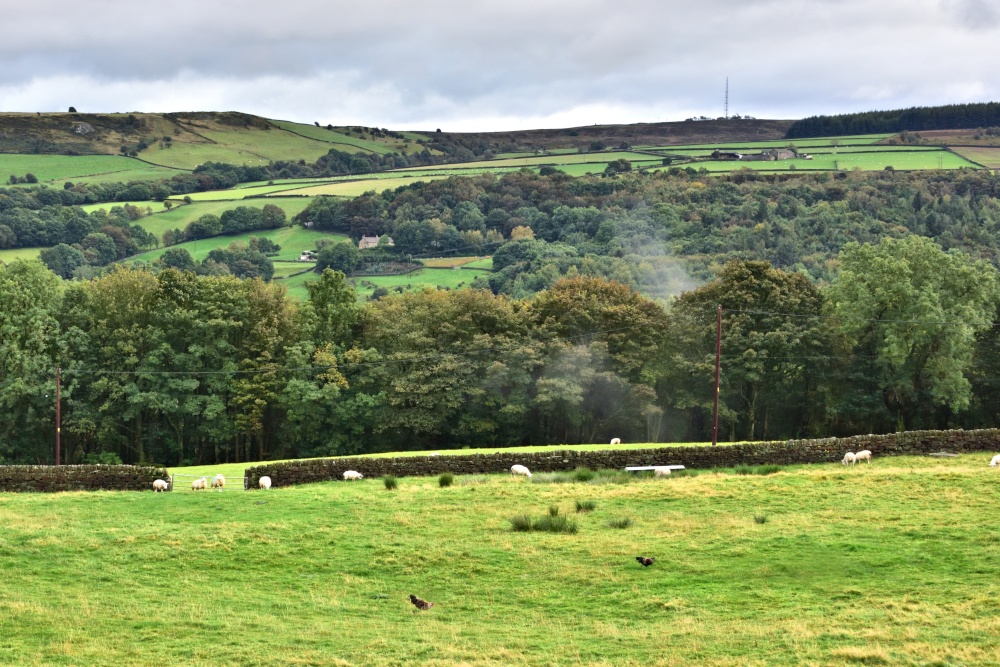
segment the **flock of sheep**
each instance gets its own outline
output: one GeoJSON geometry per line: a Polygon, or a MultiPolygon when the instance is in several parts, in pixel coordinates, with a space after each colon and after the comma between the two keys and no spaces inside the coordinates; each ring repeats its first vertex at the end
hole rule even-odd
{"type": "MultiPolygon", "coordinates": [[[[858,452],[847,452],[841,462],[844,465],[854,465],[859,461],[866,461],[870,466],[872,458],[872,452],[868,450],[862,450],[858,452]]],[[[530,470],[524,465],[516,464],[510,467],[510,476],[523,476],[529,478],[533,476],[530,470]]],[[[192,490],[207,490],[209,482],[205,476],[192,481],[192,490]]],[[[155,492],[169,491],[170,485],[166,480],[156,479],[152,485],[155,492]]],[[[226,481],[222,474],[216,474],[211,481],[211,488],[224,489],[226,481]]],[[[343,472],[343,479],[347,481],[364,479],[364,474],[353,470],[343,472]]],[[[270,476],[261,476],[257,482],[260,489],[270,489],[272,482],[270,476]]],[[[656,477],[671,475],[670,467],[656,467],[652,469],[656,477]]],[[[1000,453],[991,459],[989,467],[997,467],[1000,463],[1000,453]]],[[[611,444],[621,444],[620,438],[611,439],[611,444]]]]}

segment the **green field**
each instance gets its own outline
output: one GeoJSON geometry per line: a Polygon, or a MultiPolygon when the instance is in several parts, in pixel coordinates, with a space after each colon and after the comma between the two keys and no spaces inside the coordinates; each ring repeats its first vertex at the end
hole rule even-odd
{"type": "MultiPolygon", "coordinates": [[[[884,170],[888,165],[898,170],[923,170],[967,168],[978,168],[975,164],[958,155],[949,151],[916,151],[912,152],[871,153],[856,153],[817,155],[810,160],[801,158],[776,161],[705,161],[679,164],[674,166],[684,168],[705,169],[710,172],[725,172],[734,171],[744,168],[768,172],[797,170],[812,171],[852,170],[856,168],[863,170],[884,170]]],[[[654,170],[665,170],[673,167],[661,167],[654,170]]]]}
{"type": "Polygon", "coordinates": [[[471,268],[488,270],[492,270],[493,266],[492,261],[492,257],[487,257],[482,259],[474,261],[463,266],[466,268],[471,268]]]}
{"type": "Polygon", "coordinates": [[[148,231],[160,238],[165,231],[175,229],[183,230],[188,224],[207,214],[221,215],[224,211],[243,206],[261,209],[268,204],[273,204],[283,209],[289,219],[303,210],[309,203],[309,199],[282,199],[278,200],[256,200],[245,202],[236,201],[198,202],[192,204],[177,206],[168,211],[163,210],[150,216],[140,219],[137,223],[148,231]]]}
{"type": "Polygon", "coordinates": [[[155,164],[178,168],[191,169],[207,161],[224,162],[234,164],[263,164],[275,160],[293,160],[304,159],[312,163],[331,149],[331,145],[276,128],[271,130],[238,128],[229,130],[219,129],[200,129],[198,134],[205,139],[199,143],[174,141],[171,148],[161,148],[156,143],[140,153],[142,159],[155,164]]]}
{"type": "MultiPolygon", "coordinates": [[[[485,160],[445,165],[438,165],[436,169],[494,168],[509,167],[507,168],[536,167],[547,165],[561,165],[591,163],[605,165],[609,162],[620,159],[635,160],[649,160],[656,157],[645,153],[639,153],[627,151],[611,152],[575,153],[564,155],[548,155],[518,158],[485,160]]],[[[399,172],[428,169],[424,167],[415,167],[407,169],[399,170],[399,172]]]]}
{"type": "MultiPolygon", "coordinates": [[[[281,246],[281,252],[271,259],[290,261],[298,258],[304,250],[314,249],[318,240],[324,238],[339,240],[346,239],[344,235],[306,229],[296,225],[275,229],[261,230],[226,236],[221,236],[186,242],[169,247],[172,248],[185,248],[196,261],[203,261],[211,251],[217,248],[224,248],[234,242],[247,242],[251,236],[267,238],[281,246]]],[[[129,259],[140,261],[151,262],[159,258],[169,248],[158,248],[129,259]]]]}
{"type": "Polygon", "coordinates": [[[9,263],[18,259],[34,259],[38,258],[41,251],[46,248],[34,247],[27,248],[18,248],[0,249],[0,262],[9,263]]]}
{"type": "Polygon", "coordinates": [[[273,261],[274,269],[274,279],[281,279],[286,278],[291,275],[299,273],[306,270],[310,270],[316,265],[311,262],[305,262],[285,260],[273,261]]]}
{"type": "Polygon", "coordinates": [[[439,488],[436,479],[403,478],[397,491],[386,491],[378,479],[245,492],[232,482],[224,492],[0,494],[0,564],[6,577],[0,603],[0,660],[7,665],[323,665],[550,666],[793,665],[995,665],[1000,661],[997,569],[1000,545],[994,523],[1000,486],[983,453],[942,461],[926,458],[882,459],[848,471],[838,464],[793,467],[765,477],[719,472],[663,479],[610,477],[603,483],[536,483],[503,475],[459,477],[451,488],[439,488]],[[518,515],[545,516],[552,506],[578,524],[578,534],[510,532],[509,518],[518,515]],[[420,613],[406,601],[411,592],[436,604],[420,613]],[[575,514],[577,500],[594,501],[594,512],[575,514]],[[637,554],[657,557],[648,570],[634,561],[637,554]],[[612,528],[610,520],[632,519],[627,529],[612,528]]]}
{"type": "Polygon", "coordinates": [[[40,182],[46,184],[59,183],[69,180],[76,182],[125,182],[135,180],[152,180],[169,178],[178,173],[176,169],[168,169],[148,164],[140,160],[121,156],[100,155],[81,156],[11,154],[0,154],[0,181],[6,182],[10,175],[24,176],[28,173],[34,174],[40,182]]]}
{"type": "Polygon", "coordinates": [[[420,290],[425,287],[436,287],[452,289],[458,289],[469,287],[473,280],[479,276],[488,275],[489,272],[469,269],[433,268],[424,268],[399,276],[361,276],[354,278],[355,288],[360,297],[367,298],[374,290],[372,286],[362,285],[363,281],[392,290],[397,287],[401,287],[406,291],[420,290]]]}
{"type": "Polygon", "coordinates": [[[835,141],[844,146],[859,146],[875,144],[895,135],[891,134],[874,134],[872,135],[852,135],[848,136],[798,139],[785,139],[762,141],[752,141],[725,143],[693,144],[681,145],[638,146],[633,147],[638,150],[649,150],[675,152],[683,152],[688,149],[748,149],[782,147],[792,144],[799,148],[829,146],[835,141]]]}
{"type": "MultiPolygon", "coordinates": [[[[316,280],[318,277],[317,273],[310,272],[273,281],[277,284],[284,286],[287,290],[288,295],[294,300],[299,301],[304,301],[308,299],[308,292],[304,283],[316,280]]],[[[242,477],[242,471],[238,474],[242,477]]]]}
{"type": "Polygon", "coordinates": [[[297,123],[286,121],[271,121],[274,125],[291,132],[316,140],[331,144],[328,148],[349,153],[366,152],[370,153],[385,154],[392,152],[405,153],[420,152],[424,147],[412,141],[401,140],[390,138],[382,138],[375,140],[364,139],[335,130],[328,130],[324,127],[297,123]]]}
{"type": "Polygon", "coordinates": [[[1000,169],[1000,148],[990,147],[962,147],[952,149],[956,153],[978,164],[991,169],[1000,169]]]}
{"type": "Polygon", "coordinates": [[[355,197],[370,191],[380,192],[418,182],[427,182],[451,177],[451,175],[425,176],[414,176],[400,172],[390,172],[398,177],[389,176],[384,178],[368,178],[360,180],[332,183],[308,187],[295,190],[294,194],[304,196],[330,195],[351,197],[355,197]]]}

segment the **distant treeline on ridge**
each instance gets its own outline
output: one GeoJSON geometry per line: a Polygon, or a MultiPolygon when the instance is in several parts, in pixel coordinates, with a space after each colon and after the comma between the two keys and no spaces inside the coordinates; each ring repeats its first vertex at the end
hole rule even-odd
{"type": "Polygon", "coordinates": [[[906,109],[808,117],[794,122],[786,133],[786,138],[795,138],[901,132],[905,130],[910,131],[988,127],[1000,125],[1000,102],[961,104],[932,107],[914,107],[906,109]]]}

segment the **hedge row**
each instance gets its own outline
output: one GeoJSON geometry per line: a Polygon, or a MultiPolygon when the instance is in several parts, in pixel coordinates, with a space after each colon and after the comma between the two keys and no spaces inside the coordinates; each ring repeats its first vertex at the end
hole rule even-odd
{"type": "Polygon", "coordinates": [[[169,480],[169,474],[165,469],[145,466],[115,465],[81,465],[47,466],[12,465],[0,467],[0,492],[43,492],[109,490],[132,491],[152,491],[152,481],[159,479],[169,480]]]}
{"type": "Polygon", "coordinates": [[[499,452],[492,454],[423,456],[409,457],[315,459],[266,464],[247,468],[245,472],[251,489],[257,489],[260,476],[270,476],[274,487],[342,479],[344,470],[357,470],[367,477],[394,476],[429,476],[448,472],[458,474],[486,474],[508,472],[511,465],[522,464],[537,472],[567,471],[578,467],[620,469],[630,466],[664,465],[679,464],[691,468],[728,468],[740,465],[823,463],[840,461],[846,451],[871,450],[875,457],[927,454],[940,451],[961,452],[1000,450],[1000,429],[981,430],[921,431],[835,438],[691,447],[668,447],[652,449],[586,451],[565,450],[536,453],[499,452]]]}

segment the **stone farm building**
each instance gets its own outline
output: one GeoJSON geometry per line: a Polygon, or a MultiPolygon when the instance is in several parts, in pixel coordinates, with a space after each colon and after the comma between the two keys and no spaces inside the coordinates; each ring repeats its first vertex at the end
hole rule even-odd
{"type": "MultiPolygon", "coordinates": [[[[375,236],[362,236],[361,240],[359,241],[358,246],[361,250],[378,246],[381,237],[377,235],[375,236]]],[[[386,245],[390,246],[394,246],[393,238],[386,236],[386,245]]]]}

